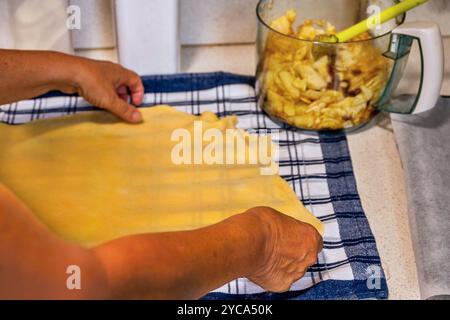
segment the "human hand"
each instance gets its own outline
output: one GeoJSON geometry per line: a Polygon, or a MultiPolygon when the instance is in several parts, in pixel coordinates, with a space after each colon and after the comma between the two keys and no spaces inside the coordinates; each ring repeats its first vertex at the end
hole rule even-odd
{"type": "Polygon", "coordinates": [[[78,60],[73,64],[77,68],[73,71],[75,83],[72,80],[69,85],[59,89],[67,93],[77,93],[93,105],[102,109],[108,110],[129,123],[138,123],[142,122],[142,117],[140,111],[134,106],[138,106],[143,102],[144,92],[144,88],[140,77],[134,72],[112,62],[100,61],[73,57],[78,60]],[[128,91],[129,89],[132,105],[128,103],[129,96],[128,91]]]}
{"type": "Polygon", "coordinates": [[[292,284],[304,276],[308,268],[316,263],[318,253],[322,250],[323,242],[322,238],[315,228],[308,224],[296,220],[288,216],[282,214],[270,208],[261,207],[249,210],[246,214],[254,215],[261,219],[262,224],[266,226],[265,230],[265,251],[251,274],[247,276],[250,280],[257,284],[266,290],[279,293],[288,291],[292,284]]]}

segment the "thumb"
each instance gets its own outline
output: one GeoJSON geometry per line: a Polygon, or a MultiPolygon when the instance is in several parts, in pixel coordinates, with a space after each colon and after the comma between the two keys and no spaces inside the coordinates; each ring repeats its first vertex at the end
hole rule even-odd
{"type": "Polygon", "coordinates": [[[113,101],[109,106],[105,106],[105,108],[127,122],[137,124],[142,122],[143,121],[142,116],[139,110],[135,107],[129,104],[125,101],[119,98],[120,97],[115,97],[113,101]]]}

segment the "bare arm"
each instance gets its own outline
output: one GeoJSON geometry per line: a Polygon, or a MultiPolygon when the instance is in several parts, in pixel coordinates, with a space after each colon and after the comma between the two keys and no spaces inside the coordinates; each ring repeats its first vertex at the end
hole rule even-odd
{"type": "Polygon", "coordinates": [[[147,235],[135,236],[115,241],[95,249],[97,256],[105,263],[105,269],[112,285],[113,298],[184,299],[199,298],[211,291],[239,277],[247,276],[255,272],[258,265],[262,265],[262,254],[265,250],[265,243],[264,232],[256,216],[247,214],[242,214],[210,227],[190,232],[183,232],[147,235]]]}
{"type": "Polygon", "coordinates": [[[76,93],[82,96],[92,104],[97,107],[109,110],[128,122],[135,123],[142,121],[139,111],[132,105],[126,102],[129,90],[133,105],[141,105],[143,98],[144,90],[141,80],[137,74],[118,65],[110,62],[98,61],[77,57],[56,52],[42,51],[31,51],[9,50],[0,49],[0,105],[31,98],[41,95],[53,90],[57,90],[70,94],[76,93]]]}
{"type": "MultiPolygon", "coordinates": [[[[0,298],[84,298],[197,298],[237,277],[246,276],[268,290],[285,292],[295,280],[303,276],[307,267],[314,263],[323,241],[313,227],[290,218],[267,208],[254,209],[213,226],[195,231],[134,236],[116,240],[91,250],[84,249],[60,239],[37,220],[31,211],[10,192],[0,185],[0,298]],[[79,265],[82,273],[82,291],[71,291],[66,288],[66,270],[68,265],[79,265]]],[[[129,122],[140,122],[140,115],[134,107],[124,101],[127,97],[126,88],[130,91],[133,103],[137,105],[143,101],[143,85],[136,74],[115,64],[74,57],[58,53],[0,50],[0,104],[30,98],[52,90],[60,90],[67,93],[78,93],[97,107],[108,109],[129,122]]]]}
{"type": "Polygon", "coordinates": [[[195,231],[133,236],[114,241],[90,250],[81,248],[58,238],[36,219],[32,213],[10,192],[0,185],[0,298],[67,299],[104,299],[113,298],[136,299],[192,299],[201,297],[210,291],[238,277],[248,277],[268,290],[280,292],[287,290],[292,283],[303,276],[308,266],[313,265],[323,242],[313,227],[294,220],[267,208],[254,209],[213,226],[195,231]],[[82,290],[69,291],[66,286],[66,270],[68,265],[78,265],[81,269],[82,290]]]}

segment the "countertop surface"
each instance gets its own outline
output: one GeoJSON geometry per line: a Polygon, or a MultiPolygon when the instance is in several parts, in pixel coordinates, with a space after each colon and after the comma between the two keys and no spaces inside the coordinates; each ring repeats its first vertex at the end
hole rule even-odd
{"type": "MultiPolygon", "coordinates": [[[[366,213],[377,242],[378,247],[387,278],[390,292],[390,299],[420,299],[420,294],[415,259],[412,245],[407,208],[407,203],[402,165],[391,125],[389,115],[380,115],[370,126],[359,132],[349,135],[348,140],[358,187],[364,209],[366,213]]],[[[182,72],[204,72],[221,70],[241,74],[253,74],[255,69],[255,49],[253,44],[242,45],[208,46],[202,46],[182,47],[182,72]]],[[[415,67],[410,68],[405,76],[407,81],[414,81],[418,76],[420,66],[418,52],[411,54],[410,65],[415,67]]],[[[450,94],[450,68],[447,66],[443,94],[450,94]]],[[[450,50],[450,38],[444,40],[446,51],[450,50]]]]}

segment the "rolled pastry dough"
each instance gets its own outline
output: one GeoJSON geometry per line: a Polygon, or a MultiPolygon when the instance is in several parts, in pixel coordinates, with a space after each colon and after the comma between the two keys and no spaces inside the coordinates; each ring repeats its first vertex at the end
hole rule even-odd
{"type": "Polygon", "coordinates": [[[16,193],[47,226],[63,238],[87,247],[97,245],[123,236],[153,232],[189,230],[213,224],[233,215],[257,206],[267,206],[310,224],[323,233],[323,226],[300,202],[287,183],[277,175],[261,176],[260,166],[242,165],[175,165],[171,157],[172,151],[177,142],[170,139],[175,129],[184,128],[193,133],[194,121],[202,121],[204,131],[213,127],[222,131],[235,128],[237,117],[218,118],[210,112],[198,117],[181,112],[167,106],[142,109],[144,123],[140,125],[130,125],[122,122],[106,112],[85,113],[56,119],[38,121],[22,126],[0,125],[0,181],[16,193]]]}

